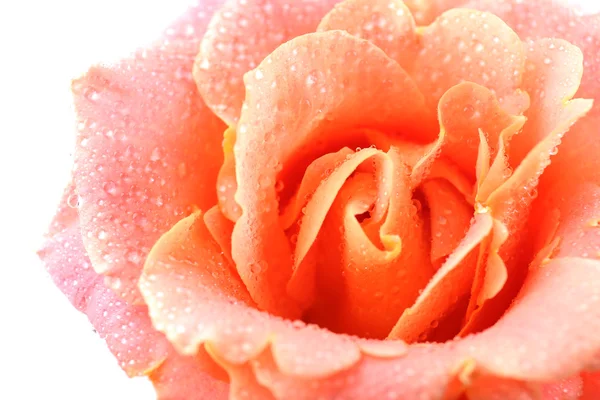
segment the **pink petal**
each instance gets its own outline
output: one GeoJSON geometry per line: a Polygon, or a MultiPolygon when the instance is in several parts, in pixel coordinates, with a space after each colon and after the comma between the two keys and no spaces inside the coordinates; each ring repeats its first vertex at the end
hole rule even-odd
{"type": "Polygon", "coordinates": [[[225,399],[229,384],[207,375],[206,363],[200,364],[196,358],[180,356],[162,334],[154,329],[148,315],[148,308],[144,305],[130,305],[104,285],[102,276],[94,271],[83,247],[76,211],[73,207],[75,194],[73,185],[68,186],[46,242],[39,254],[55,283],[78,310],[86,314],[94,328],[103,339],[123,370],[130,376],[138,376],[147,375],[153,382],[160,399],[183,398],[182,391],[188,399],[204,399],[206,394],[215,399],[225,399]],[[195,388],[192,392],[186,391],[192,388],[192,381],[195,388]],[[188,385],[182,386],[183,381],[187,379],[188,385]]]}
{"type": "Polygon", "coordinates": [[[95,270],[109,277],[110,286],[130,301],[139,300],[136,284],[147,252],[164,231],[194,207],[207,208],[216,202],[215,181],[222,160],[221,143],[224,126],[203,104],[191,76],[191,70],[198,44],[214,4],[203,4],[191,9],[153,46],[116,65],[94,67],[85,75],[73,83],[76,110],[80,123],[75,159],[74,178],[81,201],[79,209],[84,244],[95,270]]]}

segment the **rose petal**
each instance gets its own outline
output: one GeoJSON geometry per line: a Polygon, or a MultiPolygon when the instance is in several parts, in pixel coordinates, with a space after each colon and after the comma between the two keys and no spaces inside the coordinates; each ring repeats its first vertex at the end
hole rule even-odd
{"type": "MultiPolygon", "coordinates": [[[[473,301],[469,309],[470,319],[463,333],[484,328],[488,326],[503,313],[511,300],[521,281],[524,270],[519,268],[520,262],[515,252],[527,251],[525,232],[525,223],[531,203],[537,196],[537,188],[540,175],[549,164],[551,156],[556,153],[555,148],[560,142],[562,137],[576,121],[588,112],[591,107],[591,101],[579,99],[569,101],[562,101],[560,106],[553,106],[550,116],[540,120],[538,128],[543,129],[546,133],[540,134],[543,138],[525,157],[512,174],[506,181],[490,194],[485,202],[492,210],[492,214],[505,225],[509,233],[507,241],[501,245],[499,256],[504,260],[509,260],[506,265],[507,275],[507,282],[500,292],[491,302],[487,302],[496,291],[496,289],[484,294],[480,292],[484,287],[483,272],[479,272],[473,291],[473,299],[483,306],[476,311],[473,301]]],[[[501,282],[491,277],[488,282],[496,281],[497,289],[501,282]]],[[[538,106],[537,99],[533,99],[532,109],[538,106]]],[[[488,262],[486,270],[492,266],[488,262]]],[[[498,273],[505,268],[499,268],[498,273]]]]}
{"type": "Polygon", "coordinates": [[[56,284],[78,310],[85,313],[100,336],[105,340],[110,350],[117,358],[121,367],[131,376],[142,375],[160,365],[167,356],[170,346],[163,336],[154,330],[147,315],[146,306],[130,306],[104,285],[102,277],[93,270],[82,243],[76,210],[67,204],[67,199],[74,195],[74,188],[71,184],[65,192],[61,205],[52,225],[57,228],[48,238],[39,254],[52,278],[56,284]]]}
{"type": "Polygon", "coordinates": [[[447,181],[439,179],[428,180],[420,187],[426,199],[430,214],[430,220],[432,241],[431,248],[431,259],[434,263],[440,261],[454,251],[464,236],[469,226],[470,221],[473,215],[473,209],[465,200],[463,196],[447,181]]]}
{"type": "Polygon", "coordinates": [[[513,165],[518,165],[532,148],[554,129],[561,117],[561,111],[566,103],[574,96],[578,89],[583,70],[583,58],[580,50],[569,43],[558,39],[542,39],[528,43],[527,61],[523,81],[523,89],[529,93],[531,100],[531,106],[525,114],[528,119],[522,134],[516,136],[511,142],[510,158],[513,165]]]}
{"type": "Polygon", "coordinates": [[[476,173],[475,168],[479,150],[479,129],[485,134],[489,145],[492,159],[494,158],[498,150],[497,144],[503,132],[517,132],[525,122],[525,117],[512,115],[504,111],[494,95],[489,89],[471,82],[464,82],[450,88],[440,99],[438,107],[438,112],[440,124],[447,137],[442,150],[442,155],[448,158],[460,168],[467,177],[475,179],[476,173]]]}
{"type": "Polygon", "coordinates": [[[388,336],[395,339],[400,338],[408,342],[414,342],[420,339],[425,339],[428,332],[433,328],[432,324],[438,323],[457,304],[461,297],[468,293],[472,283],[472,278],[477,264],[478,246],[491,231],[494,222],[488,212],[476,215],[475,220],[459,245],[440,268],[429,282],[414,304],[404,312],[388,336]]]}
{"type": "Polygon", "coordinates": [[[351,36],[340,30],[301,36],[279,47],[254,71],[246,75],[246,105],[238,126],[236,150],[238,192],[236,198],[244,213],[237,222],[233,234],[233,256],[241,276],[253,297],[261,308],[280,315],[298,316],[300,310],[283,290],[292,272],[290,245],[279,223],[276,186],[278,166],[306,167],[315,158],[344,146],[337,146],[362,128],[430,138],[434,121],[425,114],[421,95],[410,78],[399,65],[371,43],[351,36]],[[259,261],[265,265],[260,274],[253,274],[250,270],[259,261]],[[295,68],[293,75],[287,72],[295,68]]]}
{"type": "Polygon", "coordinates": [[[484,313],[482,306],[486,301],[495,297],[504,287],[508,278],[508,271],[504,259],[500,253],[500,249],[505,243],[509,234],[507,227],[500,221],[494,220],[492,232],[487,243],[484,244],[482,251],[486,251],[484,260],[478,263],[474,276],[469,304],[467,307],[466,323],[460,333],[462,336],[477,330],[477,322],[479,315],[484,313]]]}
{"type": "Polygon", "coordinates": [[[234,224],[222,214],[217,206],[214,206],[206,212],[203,216],[206,227],[212,237],[219,245],[224,255],[233,266],[231,254],[231,235],[233,230],[234,224]]]}
{"type": "Polygon", "coordinates": [[[302,179],[300,186],[289,203],[284,209],[281,215],[282,225],[287,230],[298,218],[302,209],[313,195],[315,191],[320,186],[322,181],[326,180],[338,166],[342,164],[345,160],[353,154],[353,151],[346,147],[344,147],[337,152],[326,154],[313,161],[307,168],[302,179]]]}
{"type": "Polygon", "coordinates": [[[219,206],[223,215],[232,221],[236,221],[241,214],[241,210],[234,198],[235,193],[237,189],[237,183],[235,179],[236,172],[235,169],[235,158],[233,153],[233,149],[236,139],[236,132],[234,128],[230,127],[225,130],[223,137],[223,147],[224,159],[217,178],[217,185],[219,206]]]}
{"type": "Polygon", "coordinates": [[[209,352],[226,370],[230,370],[226,364],[241,365],[254,358],[270,345],[281,369],[295,376],[313,377],[326,375],[347,368],[359,359],[359,348],[346,337],[314,327],[308,327],[303,323],[283,320],[255,309],[239,299],[241,292],[239,280],[221,266],[226,263],[218,247],[203,226],[202,218],[196,214],[181,220],[158,241],[149,256],[140,283],[141,291],[148,304],[154,325],[165,333],[178,350],[188,354],[194,354],[202,344],[206,343],[209,352]]]}
{"type": "Polygon", "coordinates": [[[210,358],[202,348],[200,353],[193,357],[185,357],[175,353],[166,359],[164,363],[150,373],[149,377],[152,382],[157,393],[157,398],[161,400],[179,399],[202,400],[208,399],[215,400],[225,400],[229,398],[230,386],[227,382],[228,377],[220,367],[210,358]],[[214,378],[207,374],[207,369],[219,371],[221,380],[214,378]]]}
{"type": "Polygon", "coordinates": [[[453,86],[463,81],[469,81],[488,87],[501,102],[519,93],[515,91],[520,87],[525,59],[525,53],[520,39],[510,27],[493,14],[465,9],[454,9],[444,13],[431,25],[424,28],[421,34],[421,50],[416,59],[414,76],[422,92],[426,95],[428,104],[433,108],[444,93],[453,86]]]}
{"type": "MultiPolygon", "coordinates": [[[[597,78],[600,73],[600,14],[579,16],[576,8],[555,0],[530,0],[526,1],[514,0],[472,0],[465,6],[491,12],[498,16],[516,31],[522,39],[538,39],[546,37],[564,39],[581,49],[584,56],[584,71],[578,97],[598,98],[600,91],[600,82],[597,78]]],[[[596,106],[593,113],[597,114],[600,108],[596,106]]]]}
{"type": "Polygon", "coordinates": [[[344,30],[353,35],[370,41],[379,47],[391,58],[397,61],[405,70],[411,71],[418,48],[418,44],[414,20],[408,7],[400,0],[345,0],[335,6],[323,19],[319,25],[317,31],[344,30]]]}
{"type": "Polygon", "coordinates": [[[130,376],[149,375],[160,398],[181,398],[181,389],[187,390],[193,384],[195,397],[190,397],[190,392],[186,393],[186,398],[203,399],[208,395],[215,399],[226,398],[229,384],[209,376],[207,372],[214,374],[219,379],[226,379],[218,368],[210,368],[209,359],[200,364],[198,356],[193,359],[178,355],[162,333],[155,331],[149,318],[146,306],[131,306],[104,285],[102,276],[94,271],[83,247],[75,206],[74,193],[74,185],[69,185],[51,227],[51,231],[43,249],[39,253],[53,280],[78,310],[86,314],[94,328],[103,339],[126,373],[130,376]],[[186,379],[186,386],[182,386],[182,379],[186,379]]]}
{"type": "Polygon", "coordinates": [[[562,199],[555,200],[553,205],[559,207],[560,217],[561,223],[556,231],[555,236],[560,238],[560,243],[553,253],[554,257],[576,256],[597,259],[600,257],[600,227],[597,225],[600,220],[600,186],[596,183],[581,184],[578,188],[562,199]]]}
{"type": "Polygon", "coordinates": [[[211,110],[230,126],[235,125],[240,116],[245,94],[243,79],[244,74],[254,68],[267,56],[280,45],[288,40],[310,32],[314,32],[322,18],[339,0],[322,0],[317,2],[309,0],[302,0],[291,2],[287,0],[278,0],[266,2],[262,0],[229,0],[214,15],[202,42],[194,67],[194,76],[200,92],[211,110]]]}
{"type": "MultiPolygon", "coordinates": [[[[316,180],[316,187],[311,195],[310,200],[303,209],[303,214],[297,223],[301,223],[297,236],[297,241],[294,251],[294,270],[287,286],[288,293],[300,302],[309,305],[314,302],[317,263],[315,258],[305,259],[313,247],[327,215],[334,201],[338,196],[341,189],[350,175],[355,173],[361,164],[371,159],[381,158],[385,161],[390,161],[385,158],[385,153],[375,149],[368,148],[355,153],[347,153],[343,148],[340,152],[322,156],[317,162],[332,171],[325,179],[316,180]],[[339,157],[346,154],[343,159],[339,157]]],[[[327,237],[329,248],[335,249],[334,238],[327,237]]],[[[318,168],[313,168],[306,171],[314,176],[318,168]]],[[[387,204],[383,207],[382,215],[387,208],[387,204]]],[[[387,199],[383,196],[382,201],[387,203],[387,199]]],[[[357,214],[364,212],[366,210],[359,210],[357,214]]],[[[385,249],[391,252],[395,249],[385,249]]],[[[382,193],[386,189],[379,189],[382,193]]],[[[392,168],[387,168],[389,172],[392,168]]]]}
{"type": "MultiPolygon", "coordinates": [[[[355,155],[366,157],[370,154],[381,154],[388,165],[383,167],[384,173],[376,175],[376,181],[380,192],[391,193],[388,210],[385,220],[378,228],[378,239],[374,244],[356,217],[368,209],[370,204],[365,202],[371,190],[377,188],[367,185],[374,178],[369,174],[364,175],[366,183],[361,175],[355,175],[355,179],[347,181],[345,186],[339,193],[324,223],[320,240],[317,285],[320,289],[316,305],[310,310],[308,318],[332,329],[365,337],[385,337],[404,309],[412,304],[433,273],[429,260],[430,256],[428,243],[417,207],[413,204],[409,170],[402,160],[402,156],[397,149],[392,148],[386,156],[374,149],[365,149],[355,155]],[[386,174],[384,170],[389,170],[392,174],[386,174]]],[[[307,217],[318,214],[314,209],[330,203],[326,200],[317,196],[318,190],[307,207],[307,212],[302,225],[302,230],[310,223],[307,217]]],[[[373,196],[373,200],[382,201],[382,196],[373,196]]],[[[337,170],[342,174],[343,165],[337,170]]],[[[351,168],[345,175],[352,173],[351,168]]],[[[345,164],[352,164],[352,159],[345,164]]]]}
{"type": "Polygon", "coordinates": [[[131,301],[140,299],[136,286],[147,252],[160,235],[194,206],[205,208],[215,203],[215,179],[222,160],[220,144],[224,126],[203,104],[196,90],[190,71],[200,38],[214,4],[203,4],[192,8],[152,47],[139,52],[131,58],[111,67],[94,67],[84,76],[73,83],[74,101],[80,124],[75,159],[74,178],[81,201],[79,208],[84,243],[95,270],[111,278],[111,287],[131,301]]]}
{"type": "MultiPolygon", "coordinates": [[[[594,333],[600,326],[599,304],[600,300],[600,262],[573,258],[555,259],[530,277],[521,299],[501,321],[483,333],[461,340],[444,344],[429,344],[409,347],[408,353],[392,359],[363,355],[360,362],[346,371],[307,383],[282,373],[267,352],[260,355],[252,364],[259,381],[270,389],[277,398],[285,398],[292,395],[296,399],[313,399],[319,396],[349,399],[382,398],[401,398],[405,399],[440,398],[450,390],[448,386],[456,375],[461,375],[464,382],[459,382],[459,387],[469,383],[480,372],[491,377],[498,377],[505,383],[509,380],[528,382],[535,386],[573,374],[593,362],[600,346],[600,338],[594,333]],[[532,336],[531,332],[551,332],[551,334],[532,336]],[[586,310],[579,308],[575,311],[577,304],[587,304],[586,310]],[[571,341],[571,337],[579,337],[578,341],[571,341]]],[[[513,395],[531,394],[530,387],[523,387],[513,395]]],[[[516,391],[518,384],[509,386],[516,391]]]]}
{"type": "Polygon", "coordinates": [[[464,197],[467,202],[472,205],[475,204],[473,192],[473,185],[470,179],[466,177],[458,167],[453,163],[442,158],[438,158],[432,165],[428,175],[427,174],[428,179],[443,179],[451,183],[464,197]]]}
{"type": "Polygon", "coordinates": [[[254,400],[277,400],[269,390],[258,382],[249,365],[243,365],[239,366],[230,364],[225,361],[220,359],[213,351],[213,357],[220,362],[227,371],[232,380],[231,389],[229,395],[229,399],[242,399],[246,398],[254,400]]]}

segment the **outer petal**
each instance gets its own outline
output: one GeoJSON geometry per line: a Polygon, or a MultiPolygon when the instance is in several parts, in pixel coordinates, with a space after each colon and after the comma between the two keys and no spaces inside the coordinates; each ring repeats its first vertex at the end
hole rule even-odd
{"type": "Polygon", "coordinates": [[[405,69],[410,71],[418,49],[418,42],[414,20],[410,11],[401,0],[345,0],[334,7],[323,19],[319,25],[317,31],[337,30],[344,30],[349,33],[370,41],[383,50],[391,58],[395,60],[405,69]]]}
{"type": "Polygon", "coordinates": [[[217,172],[222,160],[220,145],[224,125],[203,105],[190,73],[199,41],[214,3],[200,5],[192,9],[178,22],[169,29],[161,41],[149,49],[140,51],[130,59],[110,67],[94,67],[84,76],[73,83],[76,109],[80,123],[74,177],[80,199],[79,210],[84,243],[95,270],[110,277],[110,285],[129,300],[138,299],[136,284],[147,252],[160,235],[194,206],[206,208],[216,202],[215,184],[217,172]]]}
{"type": "Polygon", "coordinates": [[[255,70],[245,76],[247,89],[246,104],[239,125],[235,152],[238,188],[236,199],[244,213],[237,222],[233,234],[233,256],[241,276],[259,306],[276,314],[298,316],[300,310],[283,291],[292,271],[290,245],[279,223],[277,197],[275,186],[279,173],[285,175],[285,168],[303,168],[320,155],[339,149],[340,145],[360,133],[361,128],[377,129],[392,134],[404,133],[429,138],[433,136],[432,119],[424,113],[422,98],[415,85],[398,64],[369,42],[358,39],[338,30],[301,36],[278,48],[255,70]],[[261,261],[265,267],[254,273],[250,267],[261,261]],[[415,131],[414,126],[422,127],[415,131]]]}
{"type": "Polygon", "coordinates": [[[583,58],[581,52],[578,48],[563,40],[555,39],[541,39],[534,42],[528,42],[526,69],[523,80],[523,89],[529,93],[531,100],[531,105],[526,114],[528,121],[522,134],[516,136],[511,142],[510,158],[513,165],[518,165],[532,148],[549,134],[559,122],[562,110],[567,102],[572,99],[579,87],[583,71],[583,58]]]}
{"type": "Polygon", "coordinates": [[[105,340],[110,351],[114,354],[120,365],[130,376],[148,375],[154,384],[160,399],[178,399],[183,398],[204,399],[207,394],[216,399],[225,399],[229,384],[207,375],[207,369],[218,375],[218,368],[207,368],[207,362],[202,363],[206,368],[199,369],[200,364],[196,358],[183,357],[177,354],[164,335],[153,329],[146,306],[131,306],[104,285],[102,276],[94,272],[83,248],[76,210],[67,204],[74,205],[74,188],[71,184],[67,189],[59,210],[51,226],[50,235],[44,247],[39,253],[54,281],[77,309],[85,313],[96,331],[105,340]],[[182,386],[182,376],[194,384],[193,396],[189,390],[192,386],[182,386]]]}
{"type": "Polygon", "coordinates": [[[493,14],[463,9],[454,9],[443,14],[431,25],[421,31],[421,50],[416,60],[414,76],[422,92],[426,95],[428,104],[433,108],[446,90],[463,81],[469,81],[488,87],[501,102],[514,97],[516,89],[520,88],[525,59],[525,53],[520,39],[510,27],[493,14]]]}
{"type": "MultiPolygon", "coordinates": [[[[584,72],[578,96],[588,98],[598,98],[600,94],[600,82],[597,78],[600,72],[600,14],[585,16],[579,15],[575,7],[570,7],[560,0],[530,0],[526,1],[514,0],[471,0],[466,6],[491,12],[497,15],[516,31],[522,39],[556,38],[565,39],[582,50],[584,57],[584,72]]],[[[593,112],[595,114],[599,112],[600,108],[596,107],[593,112]]]]}
{"type": "Polygon", "coordinates": [[[235,125],[239,118],[245,93],[244,84],[242,78],[245,73],[254,68],[268,55],[280,45],[288,40],[307,33],[314,32],[322,18],[339,0],[301,0],[292,2],[285,0],[266,1],[262,0],[229,0],[214,16],[203,40],[194,68],[194,76],[199,90],[209,107],[224,121],[230,125],[235,125]]]}
{"type": "Polygon", "coordinates": [[[157,369],[152,371],[149,375],[157,393],[157,400],[203,400],[207,399],[216,400],[226,400],[230,398],[230,385],[226,382],[227,376],[221,368],[201,349],[199,355],[192,357],[184,357],[172,351],[173,354],[168,358],[157,369]],[[206,373],[210,369],[218,371],[220,380],[212,377],[206,373]]]}

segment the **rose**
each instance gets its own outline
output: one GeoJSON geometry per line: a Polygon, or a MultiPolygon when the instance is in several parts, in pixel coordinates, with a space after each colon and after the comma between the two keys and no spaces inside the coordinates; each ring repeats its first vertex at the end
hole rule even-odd
{"type": "Polygon", "coordinates": [[[598,112],[589,99],[597,99],[598,16],[583,17],[553,2],[478,1],[467,4],[470,9],[445,10],[462,4],[458,1],[406,2],[421,28],[416,28],[409,9],[400,2],[347,0],[332,8],[334,2],[248,2],[228,2],[206,23],[219,3],[192,9],[155,45],[112,67],[95,67],[72,85],[80,121],[74,175],[41,254],[58,285],[89,318],[129,374],[150,376],[161,398],[238,398],[453,398],[465,394],[470,398],[533,396],[539,391],[549,398],[597,395],[600,340],[597,334],[599,297],[597,167],[595,157],[598,112]]]}

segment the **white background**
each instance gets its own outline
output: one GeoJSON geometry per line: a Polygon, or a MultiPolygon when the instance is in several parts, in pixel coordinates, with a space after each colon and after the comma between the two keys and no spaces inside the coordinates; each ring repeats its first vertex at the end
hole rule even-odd
{"type": "MultiPolygon", "coordinates": [[[[78,399],[153,399],[154,393],[149,382],[142,378],[128,379],[92,329],[85,316],[74,310],[46,275],[34,253],[41,240],[41,236],[52,215],[68,177],[71,161],[70,157],[73,141],[73,128],[68,81],[84,72],[87,66],[95,62],[114,60],[157,36],[163,27],[185,7],[185,0],[152,1],[144,0],[48,0],[13,1],[5,0],[0,6],[0,317],[0,399],[20,399],[59,398],[65,400],[78,399]]],[[[600,0],[577,0],[591,10],[600,11],[600,0]]]]}

